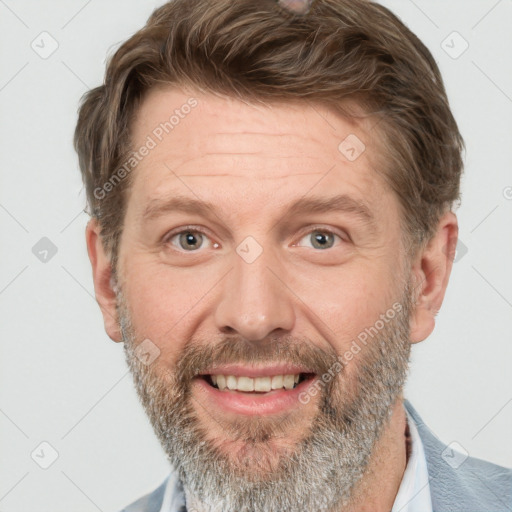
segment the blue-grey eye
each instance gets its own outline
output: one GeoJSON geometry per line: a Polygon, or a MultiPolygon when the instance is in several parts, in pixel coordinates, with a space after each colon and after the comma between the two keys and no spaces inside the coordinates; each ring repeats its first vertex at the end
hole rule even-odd
{"type": "Polygon", "coordinates": [[[302,240],[307,239],[311,244],[313,248],[318,249],[329,249],[333,247],[335,242],[335,238],[340,236],[327,230],[316,229],[310,232],[302,238],[302,240]]]}
{"type": "Polygon", "coordinates": [[[334,244],[334,234],[327,232],[314,230],[312,234],[313,245],[318,248],[322,248],[323,249],[332,247],[334,244]]]}
{"type": "Polygon", "coordinates": [[[178,234],[179,238],[179,244],[180,248],[187,250],[194,250],[200,248],[202,244],[203,239],[203,235],[201,233],[193,231],[185,231],[178,234]]]}

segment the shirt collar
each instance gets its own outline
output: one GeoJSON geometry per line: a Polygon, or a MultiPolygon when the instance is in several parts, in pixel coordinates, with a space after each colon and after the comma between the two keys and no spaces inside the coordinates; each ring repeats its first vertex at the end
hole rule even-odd
{"type": "Polygon", "coordinates": [[[164,494],[161,507],[159,512],[186,512],[185,494],[182,483],[178,477],[177,471],[173,471],[169,477],[164,494]]]}
{"type": "Polygon", "coordinates": [[[411,438],[411,453],[391,512],[432,512],[432,506],[427,465],[423,445],[415,423],[408,411],[404,408],[411,438]]]}

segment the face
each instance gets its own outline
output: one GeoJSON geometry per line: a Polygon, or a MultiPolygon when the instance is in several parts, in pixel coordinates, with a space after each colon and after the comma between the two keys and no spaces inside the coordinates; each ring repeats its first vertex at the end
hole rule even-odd
{"type": "Polygon", "coordinates": [[[117,305],[127,357],[138,391],[164,449],[177,469],[191,497],[224,511],[329,510],[336,504],[346,503],[368,465],[372,450],[402,389],[407,371],[409,352],[410,277],[402,257],[399,204],[376,165],[378,152],[369,124],[348,122],[321,106],[304,103],[260,105],[175,89],[152,90],[141,106],[133,127],[133,146],[139,148],[151,138],[155,143],[133,171],[119,252],[117,305]],[[366,147],[341,144],[349,136],[348,142],[363,141],[366,147]],[[178,110],[172,129],[164,123],[178,110]]]}

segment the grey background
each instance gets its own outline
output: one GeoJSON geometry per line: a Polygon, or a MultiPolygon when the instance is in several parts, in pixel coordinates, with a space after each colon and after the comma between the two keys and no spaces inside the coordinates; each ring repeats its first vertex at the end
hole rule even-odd
{"type": "MultiPolygon", "coordinates": [[[[0,277],[1,338],[0,379],[0,512],[114,511],[157,486],[169,471],[166,460],[137,399],[123,359],[122,346],[112,343],[104,332],[100,311],[93,297],[93,287],[84,237],[87,216],[83,211],[85,198],[71,141],[79,96],[102,80],[106,53],[141,27],[159,0],[57,1],[0,0],[0,170],[0,223],[2,242],[0,277]],[[51,50],[54,39],[59,47],[45,59],[31,47],[32,41],[40,53],[51,50]],[[52,448],[59,456],[47,470],[39,467],[52,461],[52,448]]],[[[413,362],[406,394],[428,425],[446,444],[455,441],[471,455],[512,466],[512,380],[511,376],[512,262],[512,159],[511,126],[512,117],[511,0],[384,1],[431,49],[444,77],[452,108],[468,147],[462,205],[458,211],[461,245],[444,303],[433,336],[413,349],[413,362]],[[456,59],[464,41],[451,32],[457,31],[470,47],[456,59]]]]}

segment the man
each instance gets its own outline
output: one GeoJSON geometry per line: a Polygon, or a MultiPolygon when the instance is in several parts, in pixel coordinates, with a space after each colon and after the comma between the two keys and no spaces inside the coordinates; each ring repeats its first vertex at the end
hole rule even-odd
{"type": "Polygon", "coordinates": [[[430,336],[450,277],[458,230],[452,207],[459,196],[463,141],[449,107],[439,69],[426,47],[388,9],[366,0],[319,0],[314,3],[236,0],[174,0],[155,11],[144,28],[122,45],[108,63],[104,85],[89,92],[81,105],[75,140],[92,216],[86,234],[96,293],[109,337],[123,344],[136,389],[174,471],[157,490],[127,507],[125,511],[200,512],[345,511],[357,512],[510,511],[511,470],[471,457],[456,465],[448,459],[460,457],[433,436],[403,395],[412,345],[430,336]]]}

